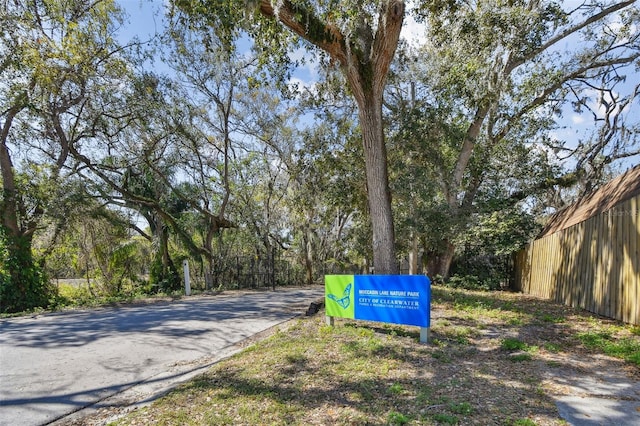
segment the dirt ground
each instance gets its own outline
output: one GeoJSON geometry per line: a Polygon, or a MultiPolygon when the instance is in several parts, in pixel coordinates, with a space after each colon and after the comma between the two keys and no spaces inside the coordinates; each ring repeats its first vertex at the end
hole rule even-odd
{"type": "MultiPolygon", "coordinates": [[[[506,292],[490,293],[460,291],[440,288],[433,291],[430,342],[426,345],[418,343],[418,331],[414,328],[360,323],[393,347],[393,354],[403,354],[396,376],[403,377],[406,397],[398,400],[412,420],[407,424],[550,425],[625,425],[640,424],[640,367],[634,363],[602,354],[601,350],[588,347],[580,335],[607,335],[612,341],[623,340],[640,345],[637,329],[585,312],[526,295],[506,292]],[[415,396],[425,386],[429,387],[429,402],[419,401],[415,396]],[[508,341],[518,343],[512,348],[507,346],[508,341]]],[[[126,406],[104,407],[81,419],[58,424],[98,425],[132,409],[126,406]]],[[[302,317],[291,322],[297,324],[290,338],[303,338],[317,332],[324,324],[323,310],[314,317],[302,317]]],[[[331,424],[329,419],[315,419],[312,424],[331,424]]],[[[267,332],[245,344],[268,337],[267,332]]],[[[304,365],[304,371],[314,370],[314,365],[304,365]]],[[[343,400],[335,410],[346,409],[343,400]]],[[[255,359],[247,359],[246,364],[256,363],[255,359]]],[[[323,386],[319,378],[316,386],[323,386]]]]}

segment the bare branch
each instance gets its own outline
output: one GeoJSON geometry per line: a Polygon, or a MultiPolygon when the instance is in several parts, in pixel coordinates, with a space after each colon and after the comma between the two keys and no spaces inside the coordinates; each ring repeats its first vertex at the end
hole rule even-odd
{"type": "Polygon", "coordinates": [[[592,24],[610,15],[635,3],[637,0],[629,0],[616,3],[611,6],[604,9],[598,13],[590,16],[586,19],[566,29],[562,32],[551,38],[530,53],[519,58],[512,58],[511,62],[506,65],[506,74],[508,74],[514,69],[548,49],[554,45],[591,24],[592,24]]]}

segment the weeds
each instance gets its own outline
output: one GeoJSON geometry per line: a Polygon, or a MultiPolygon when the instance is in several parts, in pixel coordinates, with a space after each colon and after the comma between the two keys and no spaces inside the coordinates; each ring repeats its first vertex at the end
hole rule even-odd
{"type": "Polygon", "coordinates": [[[617,338],[611,330],[599,330],[580,333],[577,338],[587,347],[593,350],[600,351],[610,356],[622,359],[640,366],[640,342],[636,339],[630,337],[624,338],[617,338]]]}
{"type": "Polygon", "coordinates": [[[621,357],[636,363],[640,339],[630,327],[608,326],[587,316],[566,315],[563,307],[535,299],[503,293],[490,294],[435,287],[433,303],[439,317],[433,321],[432,338],[429,345],[418,344],[415,328],[336,319],[336,327],[325,326],[322,316],[300,320],[292,327],[254,345],[247,350],[216,366],[196,380],[185,384],[150,406],[139,410],[120,420],[117,424],[193,424],[353,425],[376,424],[401,425],[447,424],[562,425],[550,388],[546,387],[544,374],[540,369],[566,366],[561,360],[564,353],[579,357],[587,348],[621,357]],[[534,357],[545,360],[534,369],[527,362],[534,357]]]}

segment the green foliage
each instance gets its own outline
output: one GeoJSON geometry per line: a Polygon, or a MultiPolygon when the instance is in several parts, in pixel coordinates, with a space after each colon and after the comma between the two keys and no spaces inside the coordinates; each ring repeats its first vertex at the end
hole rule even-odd
{"type": "Polygon", "coordinates": [[[148,286],[143,285],[139,282],[131,282],[123,283],[122,290],[118,293],[114,293],[98,279],[89,281],[83,280],[79,283],[76,279],[71,283],[66,280],[61,280],[56,284],[57,292],[51,301],[50,308],[56,310],[81,307],[85,308],[101,306],[108,304],[119,303],[127,303],[137,299],[153,297],[148,286]]]}
{"type": "Polygon", "coordinates": [[[7,231],[3,238],[9,254],[2,259],[4,271],[0,293],[3,311],[14,311],[46,306],[53,294],[42,265],[61,230],[67,225],[73,205],[83,205],[71,200],[77,192],[69,189],[76,183],[73,173],[78,172],[67,161],[73,150],[80,148],[80,140],[89,138],[93,141],[108,125],[103,113],[114,106],[109,103],[116,98],[111,82],[124,86],[122,78],[127,72],[124,50],[118,46],[113,35],[114,28],[122,23],[122,14],[116,2],[111,0],[97,2],[78,0],[74,1],[49,1],[11,2],[3,4],[1,50],[10,53],[0,68],[1,80],[9,82],[0,87],[1,110],[17,111],[12,120],[4,123],[2,142],[4,153],[2,165],[3,185],[3,199],[1,211],[7,231]],[[32,240],[43,229],[52,230],[49,241],[32,251],[32,240]],[[14,153],[13,161],[7,156],[14,153]]]}
{"type": "Polygon", "coordinates": [[[151,264],[149,274],[149,281],[151,286],[159,291],[169,293],[181,289],[181,281],[180,274],[172,262],[164,264],[161,252],[156,254],[151,264]]]}
{"type": "MultiPolygon", "coordinates": [[[[399,167],[408,169],[413,158],[429,177],[415,179],[437,183],[430,192],[416,185],[411,189],[418,202],[407,196],[409,202],[399,208],[400,215],[437,208],[446,201],[445,220],[436,219],[424,227],[415,227],[419,231],[441,236],[444,241],[460,247],[466,240],[487,248],[485,252],[495,255],[516,252],[535,232],[535,223],[521,213],[525,208],[519,203],[527,199],[526,212],[534,205],[541,211],[553,202],[556,189],[564,184],[554,153],[574,151],[553,135],[563,107],[576,95],[578,108],[588,105],[587,94],[602,74],[602,97],[627,78],[618,74],[626,65],[626,73],[637,56],[637,50],[627,44],[627,35],[638,29],[629,27],[630,16],[637,16],[638,9],[629,5],[622,13],[602,14],[605,4],[594,2],[572,11],[560,2],[445,1],[417,2],[415,12],[426,24],[426,42],[414,52],[407,51],[398,67],[392,123],[399,123],[398,138],[390,155],[408,159],[399,167]],[[569,36],[581,40],[581,47],[571,52],[562,52],[560,46],[569,36]],[[620,22],[621,31],[612,32],[605,30],[610,21],[620,22]],[[416,150],[416,141],[424,141],[424,147],[416,150]]],[[[407,190],[407,181],[398,178],[399,194],[407,190]]],[[[627,142],[611,143],[612,150],[622,147],[627,142]]],[[[592,153],[600,148],[595,144],[583,151],[592,153]]],[[[461,274],[482,276],[477,272],[463,270],[461,274]]],[[[423,241],[425,251],[429,251],[429,241],[423,241]]],[[[397,234],[406,241],[408,232],[397,234]]],[[[636,90],[624,103],[638,95],[636,90]]],[[[418,220],[423,220],[427,215],[417,214],[418,220]]],[[[394,203],[403,201],[394,194],[394,203]]],[[[611,141],[600,140],[602,147],[611,141]]]]}
{"type": "Polygon", "coordinates": [[[548,342],[544,344],[544,349],[549,352],[553,353],[557,353],[561,351],[562,347],[562,346],[558,344],[548,342]]]}
{"type": "Polygon", "coordinates": [[[32,255],[30,241],[25,237],[9,237],[0,226],[0,311],[4,313],[12,313],[32,310],[36,308],[46,308],[53,293],[47,278],[40,267],[35,263],[32,255]]]}
{"type": "Polygon", "coordinates": [[[521,353],[513,355],[509,358],[510,361],[515,362],[519,362],[530,361],[532,358],[531,354],[527,353],[521,353]]]}
{"type": "Polygon", "coordinates": [[[509,360],[513,362],[519,362],[528,361],[532,359],[532,354],[538,351],[539,348],[536,346],[531,346],[523,342],[516,338],[504,338],[501,343],[501,349],[512,352],[517,352],[514,354],[510,355],[509,360]],[[519,350],[522,353],[518,353],[519,350]]]}
{"type": "Polygon", "coordinates": [[[470,403],[466,402],[463,402],[459,403],[451,403],[449,404],[449,408],[453,413],[463,415],[469,415],[473,413],[474,409],[472,405],[470,403]]]}
{"type": "Polygon", "coordinates": [[[389,413],[388,418],[388,424],[391,425],[404,425],[410,422],[410,418],[407,416],[403,414],[398,412],[393,411],[389,413]]]}
{"type": "Polygon", "coordinates": [[[444,424],[455,425],[459,423],[459,421],[458,417],[450,414],[441,413],[437,413],[432,416],[434,420],[440,423],[444,424]]]}
{"type": "Polygon", "coordinates": [[[465,237],[465,242],[471,243],[476,246],[482,247],[482,252],[499,256],[502,255],[510,255],[522,249],[535,235],[539,231],[540,227],[533,216],[527,213],[515,209],[511,210],[497,210],[481,216],[477,224],[471,228],[465,237]]]}
{"type": "Polygon", "coordinates": [[[444,285],[451,288],[488,291],[496,290],[500,289],[502,281],[493,277],[488,277],[480,278],[475,275],[454,275],[444,282],[444,285]]]}
{"type": "Polygon", "coordinates": [[[404,390],[401,384],[395,383],[388,388],[388,392],[392,394],[401,394],[403,391],[404,390]]]}
{"type": "Polygon", "coordinates": [[[82,307],[93,306],[99,303],[98,297],[90,291],[87,285],[78,285],[60,284],[58,287],[58,291],[53,303],[53,308],[60,309],[67,307],[82,307]]]}
{"type": "Polygon", "coordinates": [[[514,422],[513,421],[513,426],[535,426],[538,424],[533,421],[534,420],[528,419],[519,419],[514,422]]]}
{"type": "Polygon", "coordinates": [[[525,343],[516,338],[506,338],[502,340],[501,345],[501,349],[511,351],[526,350],[529,346],[525,343]]]}
{"type": "Polygon", "coordinates": [[[581,333],[578,336],[579,340],[587,347],[591,349],[595,349],[603,352],[608,355],[619,358],[640,366],[640,344],[637,339],[629,338],[617,338],[610,330],[600,330],[581,333]]]}
{"type": "Polygon", "coordinates": [[[566,320],[566,318],[559,316],[552,316],[546,313],[542,315],[540,319],[544,322],[551,323],[564,323],[566,320]]]}
{"type": "Polygon", "coordinates": [[[251,38],[253,45],[252,49],[259,54],[258,59],[258,70],[250,79],[252,84],[265,85],[269,83],[273,83],[286,94],[287,90],[286,85],[291,76],[292,68],[296,61],[292,59],[288,53],[290,48],[294,50],[301,46],[300,40],[288,31],[283,31],[282,26],[275,20],[260,14],[258,2],[251,2],[232,0],[175,0],[169,16],[174,24],[186,25],[195,30],[199,34],[206,49],[215,50],[220,45],[222,54],[235,54],[237,40],[243,37],[251,38]]]}
{"type": "Polygon", "coordinates": [[[514,209],[500,210],[480,215],[476,224],[469,223],[470,227],[458,240],[463,249],[459,250],[451,267],[452,278],[448,284],[453,287],[483,290],[497,290],[507,287],[511,278],[509,274],[512,255],[525,246],[539,230],[539,225],[532,215],[514,209]]]}

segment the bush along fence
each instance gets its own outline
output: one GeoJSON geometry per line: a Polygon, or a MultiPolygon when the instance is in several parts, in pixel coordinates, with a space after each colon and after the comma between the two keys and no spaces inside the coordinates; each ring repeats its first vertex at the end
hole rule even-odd
{"type": "MultiPolygon", "coordinates": [[[[640,195],[637,194],[603,211],[590,207],[588,213],[597,212],[585,220],[544,236],[532,242],[516,256],[516,290],[554,300],[567,305],[584,309],[600,315],[633,324],[640,325],[640,230],[640,195]]],[[[611,198],[612,192],[599,194],[599,202],[602,206],[602,199],[611,198]]],[[[584,202],[580,209],[585,210],[584,202]]]]}
{"type": "Polygon", "coordinates": [[[514,286],[514,254],[495,254],[483,252],[481,247],[474,247],[466,246],[462,252],[454,258],[451,266],[450,273],[451,277],[448,282],[449,286],[456,287],[459,283],[461,287],[472,289],[493,290],[505,290],[514,286]]]}

